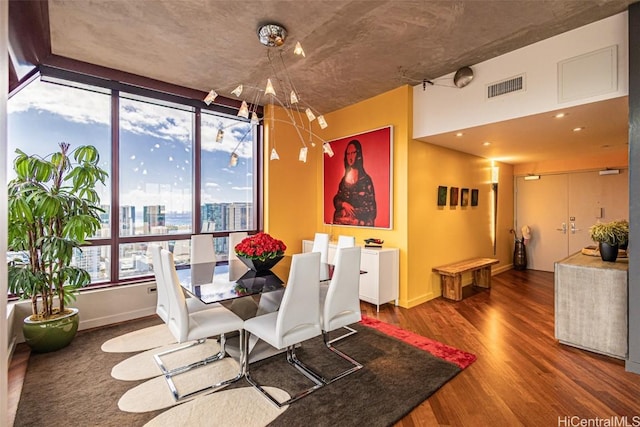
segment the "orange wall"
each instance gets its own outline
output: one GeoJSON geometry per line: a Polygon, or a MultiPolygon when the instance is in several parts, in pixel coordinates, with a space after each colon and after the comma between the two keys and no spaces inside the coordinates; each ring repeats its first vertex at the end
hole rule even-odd
{"type": "MultiPolygon", "coordinates": [[[[265,230],[283,240],[288,246],[288,253],[300,252],[302,239],[312,239],[316,231],[330,233],[335,240],[339,234],[355,236],[360,245],[366,237],[382,238],[387,246],[400,248],[400,306],[411,307],[441,295],[439,277],[431,272],[431,268],[440,264],[458,261],[477,256],[493,256],[491,211],[493,206],[490,180],[490,162],[484,159],[420,142],[412,139],[412,87],[403,86],[359,103],[325,115],[329,126],[326,130],[312,129],[324,140],[328,141],[391,125],[393,130],[393,222],[390,230],[329,225],[323,224],[322,149],[318,140],[316,147],[310,147],[307,164],[298,161],[298,152],[302,144],[294,128],[286,122],[284,110],[275,108],[275,133],[267,110],[265,124],[265,230]],[[438,209],[436,202],[437,185],[455,186],[480,190],[479,207],[438,209]],[[274,141],[281,160],[269,161],[269,153],[274,141]]],[[[498,232],[498,267],[509,268],[513,246],[512,237],[507,233],[513,223],[513,169],[507,165],[500,165],[498,232]]]]}
{"type": "Polygon", "coordinates": [[[531,174],[537,174],[554,173],[584,170],[590,170],[610,168],[626,168],[628,165],[628,152],[622,153],[617,152],[606,155],[600,155],[592,157],[581,157],[577,159],[571,158],[564,158],[543,162],[514,165],[514,175],[519,176],[531,174]]]}

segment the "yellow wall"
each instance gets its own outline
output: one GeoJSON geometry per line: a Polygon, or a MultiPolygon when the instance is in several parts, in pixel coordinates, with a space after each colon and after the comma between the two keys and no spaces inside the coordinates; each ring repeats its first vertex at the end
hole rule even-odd
{"type": "MultiPolygon", "coordinates": [[[[286,121],[284,110],[275,108],[275,134],[267,111],[265,125],[265,230],[283,240],[288,246],[288,253],[300,252],[301,239],[312,239],[315,231],[328,232],[335,240],[339,234],[355,236],[358,243],[369,237],[382,238],[387,246],[400,248],[400,306],[410,307],[440,296],[439,276],[431,272],[433,266],[479,256],[493,257],[492,216],[493,200],[490,179],[490,162],[484,159],[413,140],[412,136],[412,87],[403,86],[359,103],[325,115],[329,127],[321,131],[313,128],[321,138],[328,141],[391,125],[393,126],[393,207],[392,230],[327,225],[323,224],[322,197],[323,155],[319,140],[316,147],[310,147],[307,164],[298,161],[298,151],[302,145],[294,128],[280,120],[286,121]],[[480,189],[479,206],[453,209],[447,206],[443,209],[437,207],[436,198],[438,185],[480,189]],[[281,159],[276,161],[269,161],[269,154],[274,142],[281,159]]],[[[501,261],[497,268],[510,266],[514,239],[508,232],[513,223],[513,168],[507,165],[500,165],[498,229],[498,249],[495,257],[501,261]]]]}
{"type": "MultiPolygon", "coordinates": [[[[392,228],[388,230],[333,225],[333,226],[324,225],[322,209],[318,208],[316,220],[317,229],[329,233],[336,239],[339,234],[354,236],[359,244],[364,244],[363,240],[370,237],[381,238],[386,246],[400,248],[400,306],[407,306],[408,282],[407,254],[406,250],[408,237],[407,230],[408,199],[407,188],[408,173],[407,164],[409,138],[412,133],[409,122],[412,115],[412,91],[410,86],[403,86],[393,90],[329,114],[324,114],[329,126],[321,136],[327,140],[333,140],[391,125],[393,129],[393,197],[392,228]]],[[[317,176],[321,182],[323,174],[322,161],[317,163],[317,176]]],[[[319,207],[323,206],[323,195],[319,188],[316,201],[319,207]]]]}
{"type": "MultiPolygon", "coordinates": [[[[500,175],[498,187],[497,250],[494,256],[493,243],[493,219],[494,193],[491,182],[491,161],[415,140],[410,143],[409,172],[409,247],[409,281],[408,306],[413,306],[439,296],[441,292],[439,275],[430,271],[434,267],[475,257],[495,257],[501,262],[493,268],[509,267],[511,263],[511,241],[508,235],[513,223],[513,188],[512,169],[510,165],[498,164],[500,175]],[[479,190],[478,207],[449,206],[449,191],[450,187],[466,188],[479,190]],[[437,186],[447,186],[447,206],[437,207],[437,186]]],[[[465,283],[470,282],[470,277],[465,279],[465,283]]]]}
{"type": "Polygon", "coordinates": [[[307,164],[297,160],[302,143],[294,127],[289,124],[284,110],[278,107],[274,108],[274,121],[270,121],[270,110],[273,106],[267,106],[265,111],[264,146],[264,230],[283,241],[287,246],[287,255],[302,252],[301,241],[313,237],[316,230],[317,213],[320,207],[317,203],[317,192],[321,187],[321,182],[316,172],[316,164],[322,161],[322,148],[309,146],[307,164]],[[270,152],[274,144],[281,159],[269,161],[270,152]]]}

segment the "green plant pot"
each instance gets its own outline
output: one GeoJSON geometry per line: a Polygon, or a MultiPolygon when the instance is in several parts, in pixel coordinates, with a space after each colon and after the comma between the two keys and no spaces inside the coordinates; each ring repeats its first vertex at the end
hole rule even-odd
{"type": "Polygon", "coordinates": [[[44,353],[58,350],[68,345],[72,340],[76,334],[79,323],[79,310],[71,307],[72,313],[66,315],[55,319],[43,321],[33,321],[28,317],[24,319],[23,328],[23,332],[26,342],[34,352],[44,353]]]}

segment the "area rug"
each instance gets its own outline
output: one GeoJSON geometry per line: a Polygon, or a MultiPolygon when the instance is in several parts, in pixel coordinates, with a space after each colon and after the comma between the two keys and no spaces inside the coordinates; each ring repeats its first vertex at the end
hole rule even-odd
{"type": "MultiPolygon", "coordinates": [[[[339,348],[365,365],[363,369],[331,384],[281,410],[270,404],[242,380],[222,390],[167,409],[138,413],[119,410],[118,403],[128,392],[143,384],[155,381],[158,391],[167,387],[161,377],[146,380],[124,381],[113,378],[110,373],[118,364],[135,355],[128,353],[108,353],[101,350],[102,344],[114,338],[161,323],[158,318],[148,318],[123,324],[79,333],[69,347],[50,354],[32,354],[14,426],[45,424],[96,426],[189,425],[196,426],[203,425],[201,420],[216,420],[216,425],[271,426],[299,425],[302,419],[306,425],[377,426],[391,425],[412,410],[475,360],[473,355],[367,317],[354,326],[360,333],[337,343],[339,348]],[[255,408],[259,402],[268,404],[264,409],[255,408]],[[231,411],[223,402],[233,402],[231,411]]],[[[284,397],[309,386],[304,378],[286,363],[283,356],[277,356],[251,365],[252,377],[284,397]]],[[[323,348],[321,338],[305,343],[298,352],[300,359],[327,377],[345,368],[342,360],[323,348]]]]}

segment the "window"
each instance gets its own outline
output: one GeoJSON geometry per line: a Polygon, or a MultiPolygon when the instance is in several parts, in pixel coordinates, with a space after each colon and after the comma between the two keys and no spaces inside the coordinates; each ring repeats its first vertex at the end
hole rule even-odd
{"type": "MultiPolygon", "coordinates": [[[[149,278],[152,274],[150,256],[147,252],[148,243],[158,243],[172,251],[177,264],[189,264],[190,236],[194,233],[213,233],[218,260],[226,260],[228,252],[227,236],[230,231],[256,231],[259,223],[257,205],[259,191],[257,154],[258,139],[255,125],[237,117],[207,109],[201,101],[133,87],[62,71],[63,76],[47,76],[46,80],[36,79],[10,98],[8,104],[8,179],[13,179],[12,163],[17,147],[25,152],[45,155],[55,151],[57,142],[69,142],[73,148],[82,145],[94,145],[100,151],[102,167],[110,173],[107,185],[98,189],[104,211],[101,216],[102,230],[92,239],[92,244],[74,253],[74,263],[88,270],[94,284],[118,284],[149,278]],[[231,153],[237,154],[237,165],[230,166],[231,153]],[[218,130],[223,130],[224,138],[218,138],[218,130]]],[[[21,254],[7,254],[13,257],[21,254]]]]}
{"type": "Polygon", "coordinates": [[[119,194],[120,236],[180,234],[192,234],[192,211],[193,202],[192,167],[193,137],[193,112],[181,109],[177,106],[160,105],[141,100],[127,99],[123,93],[120,102],[119,194]]]}
{"type": "MultiPolygon", "coordinates": [[[[223,232],[252,230],[256,229],[255,209],[256,203],[255,162],[255,136],[251,124],[209,114],[202,114],[201,174],[201,203],[200,208],[201,232],[223,232]],[[238,155],[235,167],[230,166],[232,153],[238,155]]],[[[215,239],[216,251],[219,259],[226,259],[228,254],[228,245],[226,237],[215,239]]]]}

